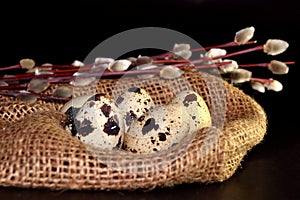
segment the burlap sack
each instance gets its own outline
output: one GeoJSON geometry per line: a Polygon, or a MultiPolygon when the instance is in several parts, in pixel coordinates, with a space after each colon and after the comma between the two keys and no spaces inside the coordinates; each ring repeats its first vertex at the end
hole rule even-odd
{"type": "MultiPolygon", "coordinates": [[[[171,149],[151,154],[135,154],[131,152],[100,150],[83,145],[78,139],[71,136],[64,130],[63,125],[66,119],[65,115],[59,111],[65,102],[60,102],[40,100],[32,105],[18,102],[12,97],[0,97],[0,186],[9,186],[33,188],[68,189],[122,190],[149,189],[196,182],[203,183],[221,182],[231,177],[236,171],[248,151],[263,140],[267,126],[267,119],[263,108],[253,99],[241,90],[218,77],[202,72],[188,72],[181,78],[170,80],[163,80],[153,79],[144,81],[129,77],[121,79],[101,79],[93,84],[80,89],[74,88],[74,96],[90,93],[106,93],[113,96],[122,91],[125,87],[136,86],[145,88],[149,93],[157,105],[165,104],[179,91],[192,88],[204,98],[211,112],[213,123],[212,127],[200,130],[171,149]]],[[[60,84],[55,84],[45,93],[50,93],[60,84]]]]}

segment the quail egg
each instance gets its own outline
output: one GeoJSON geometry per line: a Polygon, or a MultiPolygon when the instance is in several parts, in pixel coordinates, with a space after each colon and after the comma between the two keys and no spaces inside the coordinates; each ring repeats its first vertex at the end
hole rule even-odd
{"type": "Polygon", "coordinates": [[[211,126],[212,120],[211,122],[211,117],[209,109],[204,99],[196,92],[192,90],[187,90],[179,92],[172,100],[171,103],[177,103],[182,105],[187,111],[189,115],[187,119],[188,120],[190,125],[190,129],[189,132],[192,133],[202,128],[211,126]]]}
{"type": "Polygon", "coordinates": [[[120,115],[121,115],[124,122],[125,129],[125,133],[128,131],[133,121],[139,118],[147,112],[154,106],[154,103],[151,97],[147,92],[146,90],[138,87],[130,87],[125,91],[116,99],[115,104],[119,111],[120,115]]]}
{"type": "Polygon", "coordinates": [[[193,133],[202,128],[211,126],[211,119],[209,110],[203,98],[197,93],[191,90],[187,90],[178,93],[168,104],[154,107],[133,122],[129,130],[124,137],[124,143],[123,145],[125,150],[135,153],[149,153],[167,149],[177,144],[185,137],[189,134],[193,133]]]}
{"type": "Polygon", "coordinates": [[[81,141],[85,144],[87,144],[104,149],[108,149],[110,150],[114,149],[118,149],[122,147],[124,133],[123,126],[119,124],[119,119],[118,112],[113,103],[111,99],[102,94],[98,94],[89,98],[82,106],[78,111],[74,119],[74,125],[76,129],[75,136],[81,141]]]}
{"type": "Polygon", "coordinates": [[[151,153],[169,148],[170,147],[179,143],[182,138],[188,133],[189,129],[189,121],[187,120],[188,116],[187,110],[179,103],[173,103],[167,105],[157,106],[153,108],[133,122],[129,130],[124,137],[124,149],[131,152],[136,153],[151,153]]]}

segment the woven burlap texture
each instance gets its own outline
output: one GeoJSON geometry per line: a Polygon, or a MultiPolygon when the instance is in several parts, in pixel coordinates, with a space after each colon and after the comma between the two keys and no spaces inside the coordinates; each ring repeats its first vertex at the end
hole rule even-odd
{"type": "MultiPolygon", "coordinates": [[[[65,102],[60,102],[40,100],[34,104],[21,103],[10,97],[0,97],[0,186],[9,186],[31,188],[67,189],[120,190],[151,189],[158,187],[164,187],[187,183],[206,183],[221,182],[231,177],[237,170],[246,154],[256,145],[262,141],[266,133],[267,123],[267,117],[262,107],[251,97],[246,94],[240,89],[213,75],[203,72],[186,72],[182,78],[170,80],[163,80],[159,78],[147,80],[139,80],[133,77],[126,77],[122,79],[99,79],[94,84],[78,89],[74,87],[74,97],[84,94],[93,93],[105,93],[113,96],[122,92],[124,88],[134,86],[142,87],[147,90],[157,105],[162,105],[170,101],[179,90],[192,89],[202,96],[210,109],[213,123],[211,127],[202,129],[169,150],[148,154],[135,154],[131,152],[100,150],[83,145],[78,139],[71,136],[64,130],[63,125],[66,119],[65,115],[59,111],[65,102]]],[[[45,93],[50,93],[57,87],[65,84],[54,84],[45,93]]]]}

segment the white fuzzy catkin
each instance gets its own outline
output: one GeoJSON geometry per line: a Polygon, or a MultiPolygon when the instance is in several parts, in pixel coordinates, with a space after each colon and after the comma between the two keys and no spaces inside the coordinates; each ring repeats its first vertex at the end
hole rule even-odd
{"type": "Polygon", "coordinates": [[[271,72],[272,71],[273,74],[287,74],[289,70],[289,67],[283,62],[275,60],[273,60],[269,63],[268,68],[271,72]]]}
{"type": "Polygon", "coordinates": [[[283,87],[282,83],[276,80],[271,79],[269,79],[273,81],[264,84],[265,86],[268,90],[272,90],[278,92],[282,90],[283,88],[283,87]]]}
{"type": "Polygon", "coordinates": [[[173,53],[183,59],[188,60],[189,60],[192,55],[192,52],[189,50],[184,50],[176,52],[173,53]]]}
{"type": "Polygon", "coordinates": [[[96,66],[106,64],[112,63],[114,60],[113,58],[100,57],[96,57],[98,58],[95,58],[94,65],[96,66]]]}
{"type": "Polygon", "coordinates": [[[236,32],[235,39],[234,37],[234,42],[238,44],[239,45],[245,44],[246,43],[251,39],[252,39],[254,35],[255,29],[252,25],[251,27],[249,27],[239,30],[241,31],[236,32]]]}
{"type": "Polygon", "coordinates": [[[182,43],[178,44],[176,42],[173,48],[173,52],[177,52],[186,50],[190,50],[190,44],[182,43]]]}
{"type": "Polygon", "coordinates": [[[184,72],[178,68],[170,65],[163,67],[160,71],[160,77],[166,79],[174,79],[180,77],[184,72]]]}
{"type": "Polygon", "coordinates": [[[232,63],[222,65],[219,67],[220,71],[224,73],[232,72],[233,70],[238,69],[238,63],[236,61],[228,59],[224,59],[226,60],[223,60],[223,62],[230,62],[232,63]]]}
{"type": "Polygon", "coordinates": [[[108,70],[112,72],[123,71],[127,70],[131,64],[131,61],[130,61],[126,59],[120,59],[122,60],[117,60],[113,62],[110,63],[108,67],[108,70]]]}
{"type": "Polygon", "coordinates": [[[84,77],[80,78],[77,78],[71,81],[70,80],[70,84],[76,87],[81,87],[89,85],[96,80],[96,77],[84,77]]]}
{"type": "Polygon", "coordinates": [[[61,86],[63,87],[59,87],[54,90],[53,95],[59,97],[64,97],[68,98],[66,97],[71,97],[73,93],[73,89],[69,88],[71,87],[67,87],[61,86]]]}
{"type": "MultiPolygon", "coordinates": [[[[144,65],[140,65],[136,67],[138,71],[139,70],[148,70],[158,68],[158,66],[157,65],[149,64],[142,64],[144,65]]],[[[149,79],[155,76],[155,74],[141,74],[136,76],[140,79],[149,79]]]]}
{"type": "Polygon", "coordinates": [[[72,64],[73,66],[78,67],[83,67],[84,65],[84,63],[78,60],[75,60],[72,64]]]}
{"type": "Polygon", "coordinates": [[[242,83],[250,81],[252,76],[252,72],[244,69],[239,69],[241,68],[237,69],[236,69],[231,72],[231,81],[234,83],[242,83]]]}
{"type": "Polygon", "coordinates": [[[253,89],[262,93],[265,93],[265,88],[264,84],[261,83],[256,81],[252,81],[251,84],[252,89],[253,89]]]}
{"type": "Polygon", "coordinates": [[[272,56],[277,55],[283,53],[289,46],[289,44],[285,41],[278,39],[269,39],[263,46],[263,51],[269,55],[274,55],[272,56]]]}
{"type": "Polygon", "coordinates": [[[211,58],[219,56],[223,56],[227,54],[227,51],[225,49],[217,48],[212,48],[204,55],[207,57],[211,58]]]}
{"type": "Polygon", "coordinates": [[[35,61],[32,59],[27,58],[25,59],[21,59],[19,63],[20,63],[21,68],[26,69],[32,69],[35,65],[35,61]]]}
{"type": "Polygon", "coordinates": [[[29,82],[27,90],[35,93],[40,93],[46,90],[50,85],[50,83],[46,81],[48,80],[42,79],[33,79],[29,82]]]}

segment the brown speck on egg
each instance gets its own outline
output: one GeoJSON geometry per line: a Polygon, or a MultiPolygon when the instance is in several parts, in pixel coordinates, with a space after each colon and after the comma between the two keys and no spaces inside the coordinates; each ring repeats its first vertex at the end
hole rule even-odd
{"type": "Polygon", "coordinates": [[[122,103],[124,100],[125,99],[121,96],[119,96],[116,101],[116,103],[117,105],[122,103]]]}
{"type": "Polygon", "coordinates": [[[132,87],[128,89],[128,92],[132,92],[140,94],[142,94],[141,89],[137,87],[132,87]]]}
{"type": "Polygon", "coordinates": [[[133,121],[137,118],[137,116],[131,109],[130,111],[126,113],[125,120],[127,126],[130,126],[133,121]]]}
{"type": "Polygon", "coordinates": [[[75,124],[76,128],[77,126],[77,131],[79,135],[85,136],[91,133],[91,131],[92,133],[94,129],[91,125],[91,121],[86,119],[85,119],[81,122],[77,120],[74,120],[75,124]]]}
{"type": "Polygon", "coordinates": [[[131,149],[129,150],[133,153],[137,153],[137,150],[135,149],[131,149]]]}
{"type": "Polygon", "coordinates": [[[153,118],[149,118],[145,123],[142,129],[142,134],[144,135],[151,131],[153,128],[154,130],[155,124],[155,119],[153,118]]]}
{"type": "Polygon", "coordinates": [[[142,116],[138,118],[137,121],[142,122],[145,118],[145,116],[142,116]]]}
{"type": "Polygon", "coordinates": [[[166,134],[161,132],[159,132],[158,135],[160,141],[166,141],[166,134]]]}
{"type": "Polygon", "coordinates": [[[184,106],[188,107],[190,102],[197,101],[197,96],[194,94],[190,94],[186,96],[183,102],[184,106]]]}
{"type": "Polygon", "coordinates": [[[90,107],[92,107],[96,104],[95,103],[94,101],[90,101],[89,104],[90,107]]]}
{"type": "Polygon", "coordinates": [[[100,108],[105,117],[109,117],[109,116],[111,112],[111,106],[107,104],[103,104],[100,108]]]}
{"type": "Polygon", "coordinates": [[[110,117],[106,123],[105,122],[103,132],[107,133],[109,135],[118,135],[119,131],[120,131],[120,129],[118,125],[113,118],[114,117],[110,117]]]}
{"type": "Polygon", "coordinates": [[[118,140],[118,142],[116,146],[116,148],[120,148],[122,144],[122,136],[120,136],[118,140]]]}

